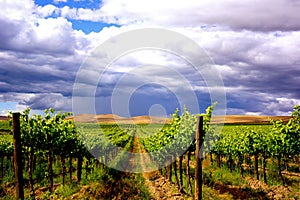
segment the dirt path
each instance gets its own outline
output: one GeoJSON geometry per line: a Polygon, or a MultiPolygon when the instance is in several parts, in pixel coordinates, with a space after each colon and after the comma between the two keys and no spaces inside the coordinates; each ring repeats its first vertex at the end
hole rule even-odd
{"type": "MultiPolygon", "coordinates": [[[[165,199],[183,200],[184,198],[182,194],[180,192],[177,187],[164,177],[160,175],[158,171],[153,171],[155,172],[146,172],[142,173],[142,175],[145,180],[145,184],[149,189],[152,199],[156,200],[165,199]]],[[[146,153],[146,150],[144,149],[139,141],[138,137],[134,137],[133,153],[146,153]]],[[[147,171],[147,163],[151,163],[150,162],[151,159],[149,155],[145,154],[144,155],[146,156],[140,156],[140,158],[139,163],[143,171],[147,171]]]]}

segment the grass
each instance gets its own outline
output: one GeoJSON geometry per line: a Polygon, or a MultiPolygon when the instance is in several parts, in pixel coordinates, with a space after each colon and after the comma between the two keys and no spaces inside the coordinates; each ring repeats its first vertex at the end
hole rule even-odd
{"type": "Polygon", "coordinates": [[[5,121],[0,121],[0,134],[3,133],[7,133],[11,131],[11,124],[9,120],[3,120],[5,121]]]}
{"type": "Polygon", "coordinates": [[[233,199],[232,195],[228,194],[230,193],[225,193],[221,195],[219,192],[212,188],[205,186],[203,186],[203,199],[212,200],[226,200],[233,199]]]}
{"type": "MultiPolygon", "coordinates": [[[[53,191],[50,191],[48,187],[49,183],[45,178],[42,182],[37,182],[34,186],[36,195],[37,195],[38,199],[70,199],[73,195],[75,199],[110,199],[115,198],[120,199],[150,199],[150,195],[148,189],[145,185],[143,177],[139,174],[132,174],[120,172],[116,170],[110,168],[104,167],[96,167],[92,172],[85,176],[85,170],[83,170],[82,179],[80,183],[76,182],[76,174],[74,171],[72,174],[72,180],[69,179],[69,174],[67,174],[66,179],[66,183],[63,187],[62,182],[62,175],[55,176],[54,181],[54,186],[53,191]]],[[[5,194],[5,196],[0,196],[0,199],[15,199],[15,191],[13,188],[13,176],[7,176],[5,180],[1,183],[0,192],[2,188],[10,192],[5,194]],[[4,183],[6,183],[7,187],[6,188],[4,183]],[[8,188],[8,183],[11,183],[8,188]]],[[[31,199],[29,189],[27,185],[25,188],[25,199],[31,199]]],[[[57,163],[54,167],[54,170],[57,171],[61,168],[57,163]]],[[[24,178],[27,179],[26,171],[24,173],[24,178]]],[[[43,173],[44,170],[40,170],[39,173],[43,173]]]]}
{"type": "MultiPolygon", "coordinates": [[[[267,174],[268,185],[263,185],[261,174],[260,177],[260,181],[257,181],[249,175],[247,170],[243,173],[245,178],[241,177],[240,173],[238,168],[235,168],[231,173],[229,169],[224,163],[221,168],[218,168],[215,163],[212,166],[208,157],[205,159],[203,171],[204,178],[203,195],[203,199],[247,199],[251,198],[258,199],[272,198],[269,193],[276,192],[272,195],[283,195],[284,198],[288,196],[292,198],[299,197],[300,193],[300,189],[299,186],[300,182],[300,178],[290,177],[286,177],[285,176],[288,188],[282,186],[281,179],[278,177],[277,172],[276,162],[269,161],[267,167],[269,170],[267,174]]],[[[191,196],[187,185],[186,182],[185,170],[184,169],[183,178],[183,183],[184,191],[190,195],[186,196],[191,196]]],[[[172,177],[172,182],[176,184],[175,176],[173,170],[172,177]]],[[[191,177],[192,189],[194,193],[194,181],[191,177]]],[[[194,174],[194,169],[191,167],[191,174],[194,174]]],[[[185,162],[183,168],[185,169],[185,162]]]]}
{"type": "Polygon", "coordinates": [[[224,168],[217,169],[216,168],[214,172],[211,172],[211,177],[213,182],[220,182],[226,185],[230,185],[237,186],[245,184],[245,180],[243,179],[241,179],[239,172],[235,171],[235,170],[231,172],[230,171],[227,167],[222,167],[224,168]]]}

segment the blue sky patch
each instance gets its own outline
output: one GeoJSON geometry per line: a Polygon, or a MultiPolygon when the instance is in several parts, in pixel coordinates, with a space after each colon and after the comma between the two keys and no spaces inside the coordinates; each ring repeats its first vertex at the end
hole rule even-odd
{"type": "Polygon", "coordinates": [[[35,4],[39,5],[40,6],[44,6],[50,4],[54,5],[60,8],[61,7],[68,6],[71,8],[84,8],[97,9],[101,7],[102,1],[98,0],[69,0],[66,2],[61,1],[47,0],[35,0],[35,4]]]}
{"type": "Polygon", "coordinates": [[[109,24],[101,22],[96,22],[80,20],[69,20],[72,24],[72,28],[76,30],[82,30],[84,33],[88,34],[92,32],[100,32],[103,28],[113,26],[120,27],[119,25],[113,24],[109,24]]]}

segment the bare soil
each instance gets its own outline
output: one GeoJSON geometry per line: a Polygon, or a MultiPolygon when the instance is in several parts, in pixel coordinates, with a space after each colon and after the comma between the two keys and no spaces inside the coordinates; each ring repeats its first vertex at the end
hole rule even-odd
{"type": "MultiPolygon", "coordinates": [[[[184,196],[180,193],[179,189],[172,183],[164,177],[160,175],[158,171],[154,171],[152,172],[146,172],[142,173],[142,175],[145,180],[145,184],[148,188],[151,196],[151,199],[156,200],[164,199],[183,200],[184,196]]],[[[146,153],[146,151],[142,146],[139,141],[137,137],[135,137],[134,141],[133,152],[146,153]]],[[[141,156],[140,159],[139,163],[142,167],[142,171],[147,171],[146,167],[147,169],[146,163],[149,163],[150,159],[151,159],[149,155],[147,156],[141,156]]]]}

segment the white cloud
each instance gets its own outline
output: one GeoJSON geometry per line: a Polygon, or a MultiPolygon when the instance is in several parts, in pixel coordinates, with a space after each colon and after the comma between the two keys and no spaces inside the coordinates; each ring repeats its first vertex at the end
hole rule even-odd
{"type": "Polygon", "coordinates": [[[62,8],[60,8],[60,12],[61,16],[66,18],[77,19],[77,9],[75,8],[70,8],[69,6],[65,6],[62,8]]]}
{"type": "MultiPolygon", "coordinates": [[[[36,110],[43,110],[47,108],[54,108],[58,110],[70,111],[71,109],[72,104],[71,99],[70,97],[64,97],[62,94],[58,93],[38,93],[34,94],[29,94],[31,95],[25,94],[24,93],[19,101],[19,103],[17,107],[16,105],[16,109],[23,110],[28,106],[36,110]]],[[[16,93],[14,95],[20,96],[20,94],[16,93]]]]}
{"type": "Polygon", "coordinates": [[[71,23],[66,20],[67,19],[60,18],[52,19],[54,18],[49,18],[47,19],[39,19],[38,21],[38,25],[33,27],[33,34],[35,35],[34,42],[36,42],[36,48],[46,48],[50,51],[56,52],[57,51],[63,53],[73,52],[73,51],[75,47],[75,40],[71,23]]]}
{"type": "Polygon", "coordinates": [[[258,116],[262,115],[262,112],[245,112],[245,116],[246,115],[258,116]]]}
{"type": "Polygon", "coordinates": [[[30,18],[32,17],[32,13],[34,9],[34,4],[33,0],[12,1],[8,0],[3,0],[5,1],[0,1],[1,12],[0,13],[0,19],[6,19],[11,20],[22,21],[23,19],[30,18]]]}
{"type": "Polygon", "coordinates": [[[197,27],[205,25],[215,25],[229,27],[236,29],[240,29],[261,30],[265,31],[274,30],[300,30],[299,22],[300,18],[298,12],[300,8],[300,3],[295,1],[289,1],[281,0],[275,1],[267,0],[263,2],[256,0],[237,1],[236,0],[216,2],[207,0],[202,1],[194,0],[185,1],[163,0],[165,1],[155,0],[150,1],[144,0],[104,0],[99,9],[77,9],[76,15],[74,15],[74,10],[69,10],[64,9],[64,16],[68,16],[72,18],[77,19],[96,21],[104,21],[108,23],[124,24],[135,24],[140,23],[184,27],[197,27]],[[68,14],[68,10],[73,14],[68,14]]]}
{"type": "Polygon", "coordinates": [[[300,104],[300,100],[298,99],[291,99],[284,97],[277,97],[274,102],[270,103],[267,105],[266,106],[266,110],[274,115],[283,116],[287,116],[291,115],[292,111],[293,111],[293,107],[297,104],[299,105],[300,104]]]}
{"type": "Polygon", "coordinates": [[[66,3],[68,0],[54,0],[53,2],[57,4],[57,3],[64,2],[66,3]]]}
{"type": "Polygon", "coordinates": [[[58,16],[60,13],[61,12],[60,9],[55,6],[51,4],[48,4],[44,6],[37,6],[35,10],[36,10],[36,13],[40,15],[42,17],[47,17],[51,16],[56,15],[58,16]]]}
{"type": "Polygon", "coordinates": [[[14,111],[12,112],[19,112],[23,111],[29,107],[25,105],[23,105],[17,104],[14,111]]]}
{"type": "Polygon", "coordinates": [[[0,116],[6,116],[11,112],[21,112],[27,109],[29,107],[25,105],[16,104],[16,105],[15,107],[11,109],[7,109],[5,108],[1,110],[0,111],[0,116]]]}

